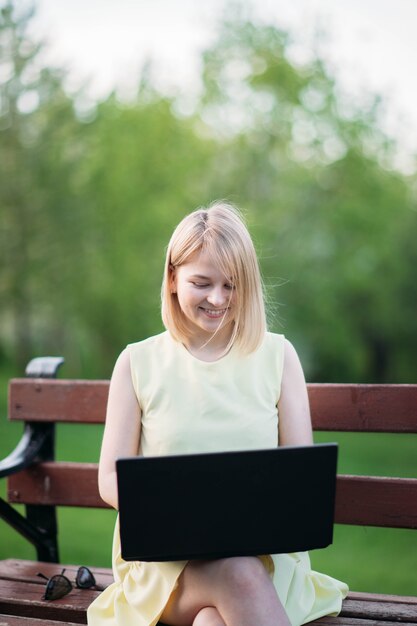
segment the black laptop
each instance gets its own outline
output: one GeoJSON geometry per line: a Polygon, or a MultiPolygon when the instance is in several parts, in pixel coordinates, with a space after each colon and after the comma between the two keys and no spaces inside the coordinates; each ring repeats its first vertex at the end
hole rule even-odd
{"type": "Polygon", "coordinates": [[[158,457],[134,457],[117,459],[121,547],[123,560],[160,561],[202,559],[284,553],[322,548],[332,543],[334,515],[337,457],[337,443],[259,450],[181,455],[158,457]]]}

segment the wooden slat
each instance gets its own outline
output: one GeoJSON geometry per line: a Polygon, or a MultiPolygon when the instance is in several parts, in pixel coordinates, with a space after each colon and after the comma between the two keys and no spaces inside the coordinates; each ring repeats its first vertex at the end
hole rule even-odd
{"type": "Polygon", "coordinates": [[[417,385],[368,385],[346,384],[309,384],[308,389],[314,430],[376,432],[417,433],[417,385]]]}
{"type": "Polygon", "coordinates": [[[337,617],[328,616],[309,622],[310,625],[325,626],[398,626],[399,622],[403,626],[415,626],[415,621],[400,622],[396,621],[378,620],[372,617],[368,619],[364,617],[346,617],[342,614],[337,617]]]}
{"type": "MultiPolygon", "coordinates": [[[[369,477],[357,476],[338,476],[335,517],[336,523],[404,528],[417,528],[417,479],[369,477]]],[[[8,483],[9,502],[17,503],[108,508],[100,498],[97,487],[98,469],[96,464],[60,463],[46,462],[10,477],[8,483]]]]}
{"type": "Polygon", "coordinates": [[[74,588],[68,596],[49,602],[42,600],[43,590],[38,584],[30,583],[17,583],[16,581],[2,580],[0,587],[0,613],[25,616],[28,617],[36,616],[38,618],[79,623],[87,623],[86,616],[86,611],[88,607],[100,592],[92,590],[82,590],[74,588]]]}
{"type": "MultiPolygon", "coordinates": [[[[46,583],[36,574],[41,571],[48,578],[60,572],[65,568],[65,573],[71,580],[75,580],[76,575],[79,565],[70,564],[64,565],[60,564],[18,559],[6,559],[0,561],[0,581],[5,580],[38,584],[40,589],[46,583]]],[[[111,568],[97,567],[90,567],[95,577],[97,584],[106,587],[113,582],[113,576],[111,568]]]]}
{"type": "Polygon", "coordinates": [[[384,602],[404,604],[413,605],[411,606],[415,607],[416,617],[417,619],[417,596],[407,596],[384,594],[379,594],[367,592],[360,592],[350,591],[348,595],[349,599],[362,602],[384,602]]]}
{"type": "Polygon", "coordinates": [[[417,528],[417,479],[357,476],[338,476],[337,484],[335,516],[336,522],[344,524],[378,526],[396,528],[417,528]]]}
{"type": "Polygon", "coordinates": [[[343,603],[341,615],[345,617],[379,620],[385,624],[385,621],[392,621],[413,623],[417,623],[416,603],[400,602],[401,601],[391,602],[381,597],[379,601],[372,601],[368,602],[363,600],[356,600],[348,597],[343,603]]]}
{"type": "Polygon", "coordinates": [[[105,381],[26,379],[13,379],[9,386],[9,419],[16,420],[50,422],[104,423],[108,393],[109,381],[105,381]]]}
{"type": "MultiPolygon", "coordinates": [[[[0,613],[14,615],[24,618],[33,619],[33,624],[37,626],[35,619],[52,620],[67,624],[80,623],[87,623],[86,614],[87,606],[102,592],[93,589],[85,590],[73,589],[70,594],[61,599],[53,601],[42,600],[45,585],[45,581],[38,577],[36,573],[41,572],[48,577],[61,572],[65,567],[65,574],[71,581],[75,580],[78,566],[11,559],[0,561],[0,613]]],[[[113,577],[110,569],[91,567],[92,571],[98,584],[105,587],[113,582],[113,577]]],[[[19,622],[11,622],[9,626],[20,626],[19,622]]],[[[22,626],[30,626],[30,622],[22,622],[22,626]]],[[[53,621],[50,625],[46,622],[44,626],[55,626],[53,621]]]]}
{"type": "MultiPolygon", "coordinates": [[[[309,384],[308,388],[312,414],[313,426],[316,430],[373,432],[417,433],[417,385],[375,385],[309,384]]],[[[11,420],[104,423],[109,382],[105,381],[24,379],[15,379],[10,382],[9,393],[9,415],[11,420]]]]}
{"type": "MultiPolygon", "coordinates": [[[[62,621],[39,619],[33,616],[27,617],[16,616],[10,615],[0,614],[0,626],[79,626],[74,622],[70,622],[66,621],[64,624],[62,621]]],[[[17,610],[20,607],[16,607],[17,610]]]]}
{"type": "MultiPolygon", "coordinates": [[[[372,617],[368,619],[359,617],[345,617],[344,615],[340,615],[337,617],[332,617],[329,615],[308,623],[312,625],[323,626],[398,626],[398,622],[396,621],[377,620],[372,617]]],[[[411,622],[407,621],[408,622],[400,622],[401,626],[415,626],[415,621],[411,622]]]]}
{"type": "Polygon", "coordinates": [[[98,491],[98,465],[91,463],[64,463],[45,462],[36,465],[15,475],[10,476],[8,480],[8,502],[16,503],[71,506],[102,508],[110,508],[101,498],[98,491]]]}

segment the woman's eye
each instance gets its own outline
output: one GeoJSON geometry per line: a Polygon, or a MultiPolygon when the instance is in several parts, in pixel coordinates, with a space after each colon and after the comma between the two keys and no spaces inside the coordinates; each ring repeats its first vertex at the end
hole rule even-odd
{"type": "Polygon", "coordinates": [[[198,288],[204,288],[208,286],[207,284],[197,283],[193,282],[193,285],[198,288]]]}
{"type": "Polygon", "coordinates": [[[234,285],[230,284],[226,284],[225,287],[225,288],[229,290],[233,290],[234,289],[234,285]]]}

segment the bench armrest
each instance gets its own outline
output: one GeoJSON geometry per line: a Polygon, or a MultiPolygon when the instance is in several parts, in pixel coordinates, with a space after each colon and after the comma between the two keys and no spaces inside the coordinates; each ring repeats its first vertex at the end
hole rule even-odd
{"type": "Polygon", "coordinates": [[[37,357],[31,360],[26,367],[25,372],[27,377],[34,378],[56,378],[58,370],[65,360],[63,357],[54,357],[47,356],[43,357],[37,357]]]}
{"type": "MultiPolygon", "coordinates": [[[[54,454],[54,425],[49,423],[31,422],[26,422],[25,429],[22,438],[14,450],[4,459],[0,461],[0,478],[5,477],[18,472],[32,464],[38,461],[50,460],[54,454]]],[[[25,371],[27,377],[34,378],[56,378],[58,370],[64,362],[64,357],[54,357],[46,356],[32,359],[28,364],[25,371]]]]}
{"type": "Polygon", "coordinates": [[[45,455],[41,453],[53,443],[54,433],[53,425],[41,423],[30,422],[26,423],[23,435],[16,447],[7,457],[0,461],[0,478],[2,478],[18,472],[32,464],[41,460],[45,460],[45,455]]]}

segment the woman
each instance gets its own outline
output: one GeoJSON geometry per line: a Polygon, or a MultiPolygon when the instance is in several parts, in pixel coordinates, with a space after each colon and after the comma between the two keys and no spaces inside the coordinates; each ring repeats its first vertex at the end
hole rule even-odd
{"type": "MultiPolygon", "coordinates": [[[[156,455],[264,448],[289,445],[309,445],[313,441],[307,393],[302,367],[293,346],[283,336],[267,332],[261,277],[253,243],[238,211],[229,204],[217,202],[207,209],[197,210],[184,218],[173,233],[167,252],[162,293],[162,315],[166,332],[128,346],[118,357],[111,380],[105,429],[99,467],[99,486],[102,499],[118,509],[115,459],[139,454],[156,455]]],[[[152,626],[160,622],[173,626],[296,626],[328,614],[338,614],[347,591],[347,585],[325,575],[312,571],[307,553],[238,557],[205,561],[156,563],[126,562],[121,558],[118,526],[116,522],[113,547],[113,566],[115,582],[98,597],[88,610],[88,623],[92,626],[152,626]]],[[[141,499],[140,485],[133,496],[141,499]]],[[[166,511],[167,523],[175,511],[166,511]]]]}

